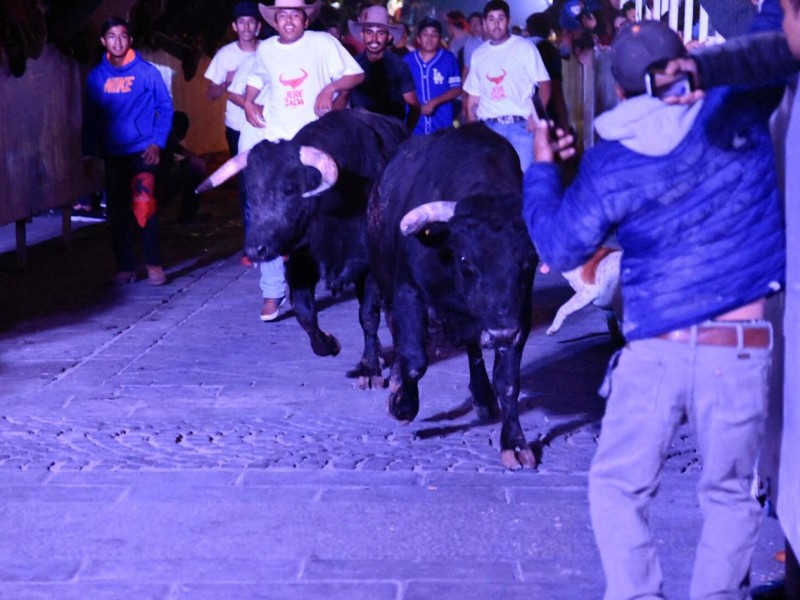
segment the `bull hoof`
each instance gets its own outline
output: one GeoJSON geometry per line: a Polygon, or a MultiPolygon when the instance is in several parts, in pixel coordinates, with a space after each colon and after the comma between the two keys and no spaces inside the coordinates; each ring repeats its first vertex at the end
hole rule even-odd
{"type": "Polygon", "coordinates": [[[362,390],[375,390],[387,388],[387,380],[381,375],[362,375],[357,378],[357,389],[362,390]]]}
{"type": "Polygon", "coordinates": [[[401,391],[390,393],[388,401],[388,410],[393,417],[404,424],[412,422],[418,414],[419,406],[418,399],[409,403],[401,391]]]}
{"type": "Polygon", "coordinates": [[[523,448],[525,449],[505,450],[501,451],[501,461],[504,467],[510,470],[517,470],[527,468],[537,468],[537,461],[533,452],[528,448],[523,448]]]}
{"type": "Polygon", "coordinates": [[[319,356],[337,356],[341,350],[341,346],[337,338],[331,335],[323,334],[320,339],[312,341],[312,349],[315,354],[319,356]]]}

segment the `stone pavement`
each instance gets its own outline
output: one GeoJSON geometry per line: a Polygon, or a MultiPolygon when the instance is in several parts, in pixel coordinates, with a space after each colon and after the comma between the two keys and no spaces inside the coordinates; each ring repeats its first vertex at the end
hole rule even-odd
{"type": "MultiPolygon", "coordinates": [[[[290,309],[275,323],[260,323],[257,271],[240,266],[237,205],[230,188],[205,199],[207,218],[189,228],[176,226],[168,205],[161,222],[169,284],[156,289],[143,281],[118,289],[105,284],[112,270],[105,223],[77,230],[69,253],[52,239],[30,247],[28,272],[16,273],[8,242],[14,226],[0,229],[0,333],[0,599],[170,599],[389,600],[582,599],[602,597],[603,577],[588,518],[587,472],[596,443],[603,406],[595,393],[611,351],[602,313],[590,307],[571,317],[557,337],[544,336],[544,328],[570,292],[558,275],[536,276],[534,328],[523,359],[521,421],[542,462],[537,471],[505,472],[499,462],[499,424],[478,422],[469,402],[466,359],[460,351],[440,345],[421,387],[421,412],[414,424],[399,426],[385,410],[386,390],[359,392],[344,374],[358,362],[361,350],[355,299],[320,294],[322,328],[338,336],[344,348],[336,358],[316,358],[290,309]]],[[[685,598],[701,519],[694,493],[700,462],[688,427],[676,439],[652,516],[670,598],[685,598]]],[[[753,583],[765,589],[781,581],[782,566],[773,559],[783,540],[776,521],[766,520],[755,562],[753,583]]],[[[40,217],[30,225],[45,241],[56,232],[61,219],[40,217]]]]}

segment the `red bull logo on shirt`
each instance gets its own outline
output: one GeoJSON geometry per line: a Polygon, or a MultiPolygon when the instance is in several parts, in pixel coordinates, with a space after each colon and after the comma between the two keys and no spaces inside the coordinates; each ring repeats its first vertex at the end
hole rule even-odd
{"type": "Polygon", "coordinates": [[[487,72],[486,76],[488,80],[494,84],[491,93],[491,100],[501,100],[507,97],[502,83],[507,73],[506,73],[505,69],[502,69],[502,73],[498,75],[493,76],[487,72]]]}
{"type": "Polygon", "coordinates": [[[300,68],[300,75],[296,77],[285,77],[285,74],[281,73],[279,77],[280,83],[289,89],[286,90],[285,105],[287,107],[304,105],[303,90],[297,88],[301,86],[304,81],[308,77],[308,73],[304,70],[300,68]]]}

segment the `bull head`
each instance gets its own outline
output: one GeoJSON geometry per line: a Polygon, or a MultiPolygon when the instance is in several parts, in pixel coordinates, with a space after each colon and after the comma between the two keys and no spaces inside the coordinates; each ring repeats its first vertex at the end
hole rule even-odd
{"type": "Polygon", "coordinates": [[[400,227],[401,233],[405,236],[413,235],[420,231],[430,222],[448,222],[453,216],[455,212],[456,202],[450,201],[437,201],[424,204],[417,207],[408,212],[402,219],[400,223],[400,227]]]}
{"type": "MultiPolygon", "coordinates": [[[[319,195],[334,185],[338,177],[338,168],[332,157],[321,150],[308,146],[301,146],[299,155],[302,164],[316,169],[320,172],[322,180],[320,185],[313,190],[304,193],[302,197],[309,197],[319,195]]],[[[245,151],[233,157],[226,162],[196,188],[195,192],[200,193],[210,190],[220,185],[243,170],[247,165],[249,151],[245,151]]]]}

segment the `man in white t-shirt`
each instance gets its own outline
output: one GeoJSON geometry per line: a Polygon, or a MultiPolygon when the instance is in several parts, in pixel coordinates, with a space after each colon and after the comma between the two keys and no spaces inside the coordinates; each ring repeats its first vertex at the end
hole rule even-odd
{"type": "Polygon", "coordinates": [[[222,47],[213,57],[204,75],[208,82],[207,98],[213,101],[227,94],[225,117],[226,139],[231,157],[238,152],[238,136],[245,118],[243,108],[244,100],[243,96],[229,93],[229,87],[238,68],[245,57],[254,54],[258,45],[261,22],[257,2],[243,1],[234,5],[232,13],[232,27],[239,39],[222,47]]]}
{"type": "Polygon", "coordinates": [[[328,33],[306,30],[319,5],[307,5],[301,0],[278,0],[274,6],[258,6],[265,21],[277,30],[278,35],[263,42],[256,51],[256,66],[248,78],[244,106],[247,121],[255,127],[266,127],[268,140],[290,139],[305,125],[333,109],[346,107],[341,92],[352,89],[364,79],[363,70],[341,44],[328,33]],[[264,86],[270,88],[261,113],[253,100],[264,86]]]}
{"type": "Polygon", "coordinates": [[[538,50],[527,39],[511,35],[509,29],[510,12],[508,4],[503,0],[490,0],[484,7],[483,31],[488,40],[473,52],[469,73],[464,84],[464,90],[467,94],[466,109],[468,121],[481,121],[508,140],[512,144],[519,155],[522,171],[526,170],[532,160],[533,134],[537,120],[533,105],[533,96],[537,93],[545,106],[550,97],[550,79],[538,50]]]}
{"type": "MultiPolygon", "coordinates": [[[[301,128],[333,109],[345,108],[346,94],[341,93],[353,88],[363,80],[363,71],[343,46],[333,37],[326,32],[306,31],[307,27],[319,8],[319,4],[306,5],[303,0],[276,0],[274,6],[259,5],[259,9],[265,21],[277,31],[278,35],[261,43],[256,51],[256,58],[247,78],[244,96],[244,110],[247,124],[263,132],[263,139],[271,141],[292,139],[301,128]]],[[[277,317],[283,298],[276,293],[284,285],[282,266],[273,261],[262,266],[261,288],[264,296],[260,317],[262,321],[270,321],[277,317]]]]}

